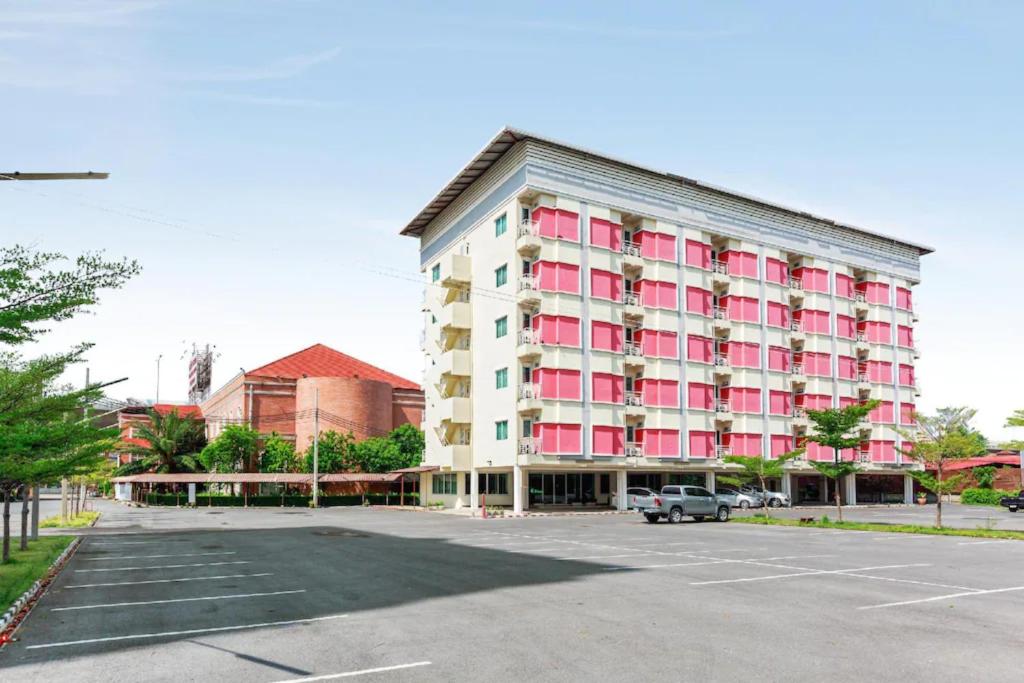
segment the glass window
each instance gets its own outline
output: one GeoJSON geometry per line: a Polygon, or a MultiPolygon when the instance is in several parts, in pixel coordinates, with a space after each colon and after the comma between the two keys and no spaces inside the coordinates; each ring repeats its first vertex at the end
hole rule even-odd
{"type": "Polygon", "coordinates": [[[480,473],[478,476],[479,493],[483,494],[500,495],[508,495],[508,473],[492,474],[480,473]]]}
{"type": "Polygon", "coordinates": [[[440,278],[440,264],[435,264],[432,268],[431,272],[431,276],[432,282],[437,282],[440,278]]]}
{"type": "Polygon", "coordinates": [[[502,235],[506,232],[507,228],[507,214],[503,214],[495,220],[495,236],[497,237],[502,235]]]}
{"type": "Polygon", "coordinates": [[[499,389],[507,388],[508,384],[508,368],[502,368],[495,371],[496,379],[496,388],[499,389]]]}
{"type": "Polygon", "coordinates": [[[680,494],[680,488],[677,486],[667,486],[662,489],[661,493],[667,495],[676,495],[680,494]]]}
{"type": "Polygon", "coordinates": [[[457,495],[457,475],[453,473],[450,474],[435,474],[432,478],[432,493],[436,495],[457,495]]]}
{"type": "Polygon", "coordinates": [[[506,336],[508,332],[508,325],[507,316],[503,316],[495,321],[495,326],[496,338],[500,338],[506,336]]]}
{"type": "Polygon", "coordinates": [[[506,420],[496,422],[496,440],[508,440],[508,421],[506,420]]]}
{"type": "Polygon", "coordinates": [[[495,282],[497,288],[506,284],[508,279],[507,264],[501,266],[495,270],[495,282]]]}

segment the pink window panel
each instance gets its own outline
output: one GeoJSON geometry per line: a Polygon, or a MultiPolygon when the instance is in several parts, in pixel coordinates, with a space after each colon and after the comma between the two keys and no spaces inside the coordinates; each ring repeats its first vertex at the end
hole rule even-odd
{"type": "Polygon", "coordinates": [[[831,366],[831,357],[829,353],[821,352],[805,352],[797,355],[795,362],[803,365],[804,373],[809,376],[821,376],[828,377],[832,375],[831,366]]]}
{"type": "Polygon", "coordinates": [[[730,275],[758,279],[759,277],[757,262],[757,255],[753,253],[740,251],[726,251],[721,254],[720,260],[728,264],[728,270],[730,275]]]}
{"type": "Polygon", "coordinates": [[[648,307],[672,310],[678,310],[678,300],[677,287],[675,283],[649,280],[642,280],[637,283],[637,287],[643,306],[648,307]]]}
{"type": "Polygon", "coordinates": [[[724,445],[728,446],[732,455],[754,456],[758,456],[762,455],[762,439],[760,434],[753,434],[728,433],[723,436],[723,441],[724,445]]]}
{"type": "Polygon", "coordinates": [[[532,219],[538,226],[540,236],[577,242],[579,241],[579,217],[577,213],[549,207],[539,207],[532,212],[532,219]]]}
{"type": "Polygon", "coordinates": [[[546,368],[539,368],[534,370],[533,375],[535,384],[539,385],[541,397],[546,399],[581,400],[581,375],[580,371],[573,370],[546,368]]]}
{"type": "Polygon", "coordinates": [[[853,299],[855,295],[854,279],[847,275],[836,273],[836,296],[849,299],[853,299]]]}
{"type": "Polygon", "coordinates": [[[572,264],[543,261],[538,261],[533,264],[534,276],[537,280],[539,289],[543,291],[552,291],[576,294],[580,294],[580,287],[579,266],[572,264]]]}
{"type": "Polygon", "coordinates": [[[839,407],[842,409],[854,405],[858,404],[858,400],[854,397],[839,397],[839,407]]]}
{"type": "Polygon", "coordinates": [[[802,286],[805,291],[825,293],[829,293],[829,282],[828,273],[825,269],[811,268],[798,268],[793,271],[794,278],[801,280],[802,286]]]}
{"type": "Polygon", "coordinates": [[[715,432],[691,431],[688,436],[688,450],[690,458],[703,458],[714,457],[715,453],[715,432]]]}
{"type": "Polygon", "coordinates": [[[687,384],[688,408],[700,410],[712,410],[714,399],[714,385],[691,382],[687,384]]]}
{"type": "Polygon", "coordinates": [[[726,395],[732,412],[743,413],[754,413],[758,414],[762,412],[761,399],[761,391],[759,388],[739,387],[734,387],[727,390],[722,390],[729,392],[726,395]]]}
{"type": "Polygon", "coordinates": [[[635,238],[640,247],[641,255],[645,258],[667,261],[676,262],[676,236],[669,234],[643,230],[636,233],[635,238]]]}
{"type": "Polygon", "coordinates": [[[875,382],[888,383],[892,383],[893,379],[893,370],[892,363],[887,361],[867,361],[866,366],[867,373],[870,381],[875,382]]]}
{"type": "Polygon", "coordinates": [[[791,360],[791,353],[789,349],[782,347],[770,346],[768,350],[768,366],[770,370],[774,370],[786,372],[790,372],[791,360]]]}
{"type": "Polygon", "coordinates": [[[654,407],[679,408],[679,382],[672,380],[641,379],[637,383],[638,391],[642,394],[644,405],[654,407]]]}
{"type": "Polygon", "coordinates": [[[591,218],[590,242],[591,246],[599,247],[611,250],[617,252],[621,252],[623,239],[623,233],[622,226],[607,220],[596,218],[591,218]]]}
{"type": "Polygon", "coordinates": [[[896,304],[897,308],[908,311],[912,311],[912,294],[911,290],[907,288],[897,287],[896,290],[896,304]]]}
{"type": "Polygon", "coordinates": [[[623,455],[625,451],[625,431],[623,427],[603,426],[593,426],[593,440],[592,449],[594,454],[607,455],[623,455]]]}
{"type": "Polygon", "coordinates": [[[695,335],[687,335],[687,360],[706,363],[712,363],[713,359],[713,342],[711,339],[695,335]]]}
{"type": "Polygon", "coordinates": [[[854,317],[838,314],[837,317],[837,336],[841,338],[852,339],[856,339],[856,321],[854,317]]]}
{"type": "Polygon", "coordinates": [[[877,321],[858,322],[858,332],[863,333],[869,342],[887,344],[891,343],[891,324],[877,321]]]}
{"type": "Polygon", "coordinates": [[[729,319],[735,321],[759,323],[758,299],[748,297],[726,296],[721,299],[721,305],[726,308],[729,319]]]}
{"type": "Polygon", "coordinates": [[[913,404],[905,403],[900,403],[900,423],[906,425],[911,425],[915,423],[914,415],[915,407],[913,404]]]}
{"type": "Polygon", "coordinates": [[[770,457],[776,458],[793,450],[793,437],[789,435],[769,435],[770,453],[770,457]]]}
{"type": "Polygon", "coordinates": [[[685,240],[685,255],[686,265],[693,266],[704,269],[710,269],[711,265],[711,248],[709,244],[698,242],[691,240],[685,240]]]}
{"type": "Polygon", "coordinates": [[[712,292],[700,288],[687,286],[685,291],[686,297],[686,309],[688,312],[695,313],[706,316],[710,316],[712,312],[712,292]]]}
{"type": "Polygon", "coordinates": [[[545,314],[538,314],[532,318],[534,330],[538,332],[540,344],[580,347],[580,322],[578,318],[545,314]]]}
{"type": "Polygon", "coordinates": [[[644,455],[648,457],[679,457],[679,430],[667,429],[639,429],[638,432],[643,448],[644,455]]]}
{"type": "Polygon", "coordinates": [[[770,301],[767,304],[767,326],[789,329],[790,325],[790,311],[787,304],[770,301]]]}
{"type": "Polygon", "coordinates": [[[593,373],[592,377],[593,395],[593,402],[599,402],[619,404],[624,404],[624,377],[620,375],[616,375],[607,373],[593,373]]]}
{"type": "Polygon", "coordinates": [[[788,269],[788,264],[780,260],[768,257],[770,258],[766,258],[765,271],[765,281],[787,285],[789,276],[788,269]]]}
{"type": "Polygon", "coordinates": [[[591,269],[591,297],[605,299],[621,303],[623,290],[622,276],[611,272],[595,269],[591,269]]]}
{"type": "Polygon", "coordinates": [[[897,342],[899,346],[907,348],[913,348],[913,331],[911,327],[907,326],[897,325],[897,342]]]}
{"type": "Polygon", "coordinates": [[[881,282],[863,282],[855,284],[858,292],[863,293],[867,302],[874,304],[889,305],[889,285],[881,282]]]}
{"type": "Polygon", "coordinates": [[[832,403],[831,396],[823,394],[797,394],[795,398],[796,406],[809,410],[826,410],[832,408],[832,403]]]}
{"type": "Polygon", "coordinates": [[[914,374],[914,366],[907,364],[899,364],[899,384],[903,386],[914,386],[915,381],[914,374]]]}
{"type": "Polygon", "coordinates": [[[580,454],[582,450],[582,426],[578,424],[534,423],[534,438],[540,440],[540,449],[542,453],[553,454],[580,454]]]}
{"type": "Polygon", "coordinates": [[[674,332],[651,330],[642,330],[636,334],[637,342],[645,356],[674,359],[678,358],[678,335],[674,332]]]}
{"type": "Polygon", "coordinates": [[[805,333],[827,334],[831,333],[829,317],[829,312],[809,309],[805,309],[794,312],[794,319],[801,323],[802,329],[805,333]]]}
{"type": "Polygon", "coordinates": [[[591,344],[593,349],[617,352],[622,352],[624,347],[624,333],[623,326],[611,323],[600,321],[592,321],[592,333],[591,344]]]}
{"type": "Polygon", "coordinates": [[[875,409],[870,412],[869,416],[871,422],[878,423],[890,424],[894,423],[894,406],[892,401],[882,401],[875,409]]]}
{"type": "Polygon", "coordinates": [[[838,358],[838,376],[840,379],[857,380],[857,360],[852,357],[839,355],[838,358]]]}
{"type": "Polygon", "coordinates": [[[895,441],[874,440],[869,442],[869,450],[872,462],[896,462],[896,456],[895,441]]]}
{"type": "Polygon", "coordinates": [[[727,356],[731,365],[737,367],[760,368],[760,348],[759,344],[751,342],[722,342],[720,345],[720,351],[727,356]]]}
{"type": "Polygon", "coordinates": [[[774,415],[792,415],[793,410],[792,403],[792,397],[789,391],[781,391],[773,390],[769,392],[769,414],[774,415]]]}

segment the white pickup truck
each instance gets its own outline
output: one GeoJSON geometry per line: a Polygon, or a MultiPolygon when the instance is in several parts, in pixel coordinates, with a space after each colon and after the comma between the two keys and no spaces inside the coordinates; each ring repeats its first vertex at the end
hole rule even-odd
{"type": "Polygon", "coordinates": [[[645,497],[637,497],[635,505],[649,523],[655,523],[665,517],[669,523],[679,523],[684,516],[690,516],[699,522],[707,518],[713,518],[717,521],[724,522],[730,518],[731,507],[727,500],[712,493],[703,487],[686,485],[670,485],[662,488],[660,493],[645,497]]]}

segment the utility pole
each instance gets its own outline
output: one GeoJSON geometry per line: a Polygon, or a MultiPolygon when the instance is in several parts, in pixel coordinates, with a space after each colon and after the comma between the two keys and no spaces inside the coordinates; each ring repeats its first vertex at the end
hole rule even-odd
{"type": "Polygon", "coordinates": [[[156,360],[156,394],[155,403],[159,403],[160,381],[160,365],[162,357],[162,354],[159,354],[156,360]]]}
{"type": "Polygon", "coordinates": [[[312,502],[313,508],[318,507],[318,452],[319,430],[319,413],[318,402],[319,390],[316,386],[314,398],[314,424],[313,447],[313,468],[312,491],[312,502]]]}

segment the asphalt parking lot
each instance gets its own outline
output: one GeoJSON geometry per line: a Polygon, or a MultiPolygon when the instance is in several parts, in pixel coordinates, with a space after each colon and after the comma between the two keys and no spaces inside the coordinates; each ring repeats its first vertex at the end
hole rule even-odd
{"type": "Polygon", "coordinates": [[[650,680],[666,676],[676,679],[856,680],[879,679],[980,680],[1019,669],[1019,616],[1024,605],[1024,542],[710,523],[647,524],[639,514],[483,520],[432,513],[351,508],[319,510],[213,510],[132,509],[101,502],[105,514],[19,632],[19,640],[0,651],[0,679],[21,681],[206,680],[257,682],[365,678],[369,680],[650,680]]]}

